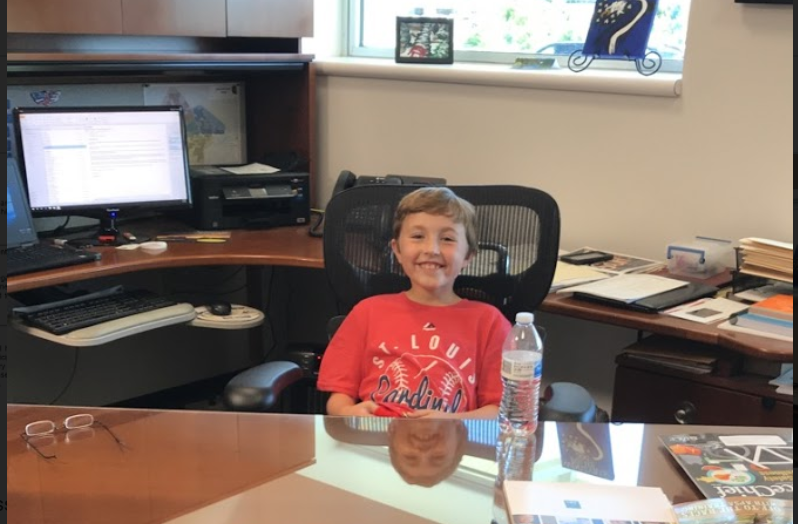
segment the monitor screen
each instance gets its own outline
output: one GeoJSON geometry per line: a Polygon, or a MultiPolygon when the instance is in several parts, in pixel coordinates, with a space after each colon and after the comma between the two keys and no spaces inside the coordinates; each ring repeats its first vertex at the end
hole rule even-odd
{"type": "Polygon", "coordinates": [[[72,214],[95,216],[131,208],[154,209],[189,206],[191,201],[187,147],[182,109],[177,106],[149,107],[16,108],[15,113],[20,161],[25,178],[31,209],[35,216],[72,214]]]}

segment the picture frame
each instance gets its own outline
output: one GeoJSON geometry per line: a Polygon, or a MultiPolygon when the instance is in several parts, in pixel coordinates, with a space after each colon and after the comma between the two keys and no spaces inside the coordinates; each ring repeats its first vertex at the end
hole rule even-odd
{"type": "Polygon", "coordinates": [[[430,64],[452,64],[454,60],[453,39],[453,20],[445,17],[407,17],[399,16],[396,21],[396,38],[395,61],[399,63],[430,64]]]}

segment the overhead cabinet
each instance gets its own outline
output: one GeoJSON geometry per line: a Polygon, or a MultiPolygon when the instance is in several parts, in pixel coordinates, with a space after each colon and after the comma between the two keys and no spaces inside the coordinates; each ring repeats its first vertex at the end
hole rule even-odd
{"type": "Polygon", "coordinates": [[[7,0],[7,33],[52,33],[75,34],[123,34],[122,7],[121,0],[7,0]]]}
{"type": "Polygon", "coordinates": [[[38,33],[104,35],[213,37],[252,37],[297,38],[313,36],[313,0],[8,0],[7,33],[38,33]]]}
{"type": "Polygon", "coordinates": [[[159,36],[227,37],[226,22],[226,0],[122,0],[122,5],[124,33],[130,35],[159,36]]]}
{"type": "Polygon", "coordinates": [[[296,38],[313,36],[313,0],[227,0],[227,36],[246,37],[266,36],[280,38],[296,38]]]}

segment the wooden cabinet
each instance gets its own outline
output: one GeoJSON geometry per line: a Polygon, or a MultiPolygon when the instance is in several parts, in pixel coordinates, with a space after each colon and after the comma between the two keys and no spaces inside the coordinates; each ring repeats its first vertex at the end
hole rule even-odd
{"type": "Polygon", "coordinates": [[[313,0],[8,0],[7,33],[33,33],[148,36],[224,37],[255,37],[296,38],[313,36],[313,0]]]}
{"type": "Polygon", "coordinates": [[[793,410],[789,398],[775,393],[775,387],[767,384],[768,378],[754,375],[737,375],[726,377],[711,375],[696,375],[632,359],[622,354],[618,357],[615,380],[612,413],[612,420],[619,422],[638,422],[672,424],[676,423],[693,424],[792,427],[793,423],[793,410]]]}
{"type": "Polygon", "coordinates": [[[7,33],[50,33],[73,34],[123,34],[122,11],[122,0],[7,0],[7,33]]]}
{"type": "Polygon", "coordinates": [[[124,34],[149,36],[156,35],[210,37],[226,37],[226,0],[122,0],[123,24],[124,34]]]}
{"type": "Polygon", "coordinates": [[[227,0],[227,36],[248,37],[257,37],[266,36],[280,38],[291,38],[308,37],[313,35],[313,0],[227,0]]]}

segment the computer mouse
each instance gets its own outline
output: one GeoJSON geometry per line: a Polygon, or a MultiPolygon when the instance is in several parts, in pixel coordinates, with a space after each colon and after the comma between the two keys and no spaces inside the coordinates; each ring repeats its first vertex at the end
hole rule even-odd
{"type": "Polygon", "coordinates": [[[229,302],[221,301],[216,301],[211,303],[207,307],[208,311],[213,315],[220,316],[227,316],[231,314],[232,310],[232,306],[229,302]]]}

